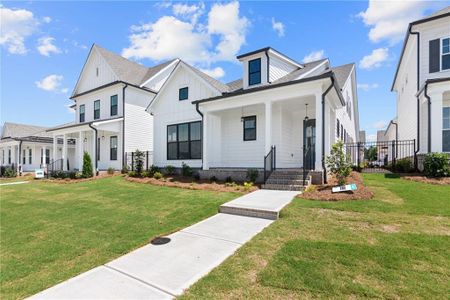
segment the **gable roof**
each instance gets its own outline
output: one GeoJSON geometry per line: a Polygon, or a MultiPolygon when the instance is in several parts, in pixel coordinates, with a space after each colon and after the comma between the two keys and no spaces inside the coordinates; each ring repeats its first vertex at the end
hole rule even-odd
{"type": "Polygon", "coordinates": [[[338,84],[341,89],[342,89],[350,75],[355,64],[353,63],[349,63],[351,64],[347,64],[339,66],[330,69],[332,70],[334,74],[338,84]]]}
{"type": "Polygon", "coordinates": [[[189,68],[203,79],[217,90],[221,92],[222,93],[228,92],[230,91],[229,86],[219,81],[203,72],[196,68],[184,62],[183,62],[185,66],[187,66],[189,68]]]}
{"type": "Polygon", "coordinates": [[[287,82],[298,79],[300,77],[306,75],[316,67],[325,62],[329,60],[327,59],[320,59],[322,60],[312,61],[314,62],[305,63],[303,68],[295,70],[292,72],[272,82],[272,84],[276,84],[280,83],[287,82]]]}
{"type": "Polygon", "coordinates": [[[45,131],[49,128],[45,127],[32,125],[21,124],[8,122],[4,122],[2,133],[1,135],[1,139],[10,138],[16,138],[18,139],[28,137],[51,137],[53,136],[45,131]]]}

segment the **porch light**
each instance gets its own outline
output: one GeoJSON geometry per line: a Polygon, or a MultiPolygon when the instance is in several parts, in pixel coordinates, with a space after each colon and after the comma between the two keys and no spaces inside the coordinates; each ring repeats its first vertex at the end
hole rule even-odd
{"type": "Polygon", "coordinates": [[[84,138],[84,143],[87,143],[87,138],[84,138]]]}
{"type": "Polygon", "coordinates": [[[305,103],[305,107],[306,111],[304,120],[307,121],[309,119],[308,114],[308,103],[305,103]]]}

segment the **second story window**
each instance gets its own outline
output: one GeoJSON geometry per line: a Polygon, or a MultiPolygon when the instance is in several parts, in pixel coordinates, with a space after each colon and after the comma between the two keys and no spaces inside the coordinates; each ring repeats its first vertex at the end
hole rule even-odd
{"type": "Polygon", "coordinates": [[[110,99],[110,115],[112,116],[116,116],[118,113],[118,96],[116,95],[112,95],[110,99]]]}
{"type": "Polygon", "coordinates": [[[248,84],[251,85],[260,84],[261,82],[261,60],[259,57],[258,59],[250,60],[248,63],[249,74],[248,75],[248,84]]]}
{"type": "Polygon", "coordinates": [[[85,122],[85,105],[80,105],[79,108],[79,122],[81,123],[85,122]]]}
{"type": "Polygon", "coordinates": [[[94,119],[99,119],[100,117],[100,100],[96,100],[95,102],[94,100],[94,119]]]}
{"type": "Polygon", "coordinates": [[[442,70],[446,70],[450,69],[450,38],[444,38],[442,40],[441,64],[441,68],[442,70]]]}
{"type": "Polygon", "coordinates": [[[187,100],[188,98],[188,87],[183,87],[185,88],[180,88],[179,91],[179,98],[180,102],[182,100],[187,100]]]}

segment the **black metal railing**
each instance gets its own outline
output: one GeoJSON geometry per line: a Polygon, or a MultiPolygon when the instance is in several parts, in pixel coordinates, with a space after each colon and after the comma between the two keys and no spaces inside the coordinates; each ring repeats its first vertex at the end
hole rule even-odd
{"type": "MultiPolygon", "coordinates": [[[[47,171],[47,178],[51,177],[54,172],[59,171],[63,171],[63,166],[64,160],[62,159],[56,159],[58,160],[53,160],[48,164],[46,165],[47,171]]],[[[69,170],[69,168],[68,159],[67,161],[67,166],[69,170]]],[[[42,169],[42,166],[41,167],[42,169]]]]}
{"type": "MultiPolygon", "coordinates": [[[[129,170],[134,171],[136,163],[136,152],[125,152],[125,154],[124,161],[129,170]]],[[[153,151],[140,151],[144,154],[143,159],[143,165],[144,169],[148,171],[151,166],[152,166],[153,162],[153,151]]]]}
{"type": "Polygon", "coordinates": [[[271,146],[271,150],[269,152],[264,158],[264,183],[265,183],[271,174],[276,168],[276,146],[271,146]]]}
{"type": "Polygon", "coordinates": [[[303,183],[304,187],[306,182],[308,175],[310,171],[315,169],[315,145],[304,145],[303,148],[303,169],[302,167],[303,174],[302,174],[303,183]]]}

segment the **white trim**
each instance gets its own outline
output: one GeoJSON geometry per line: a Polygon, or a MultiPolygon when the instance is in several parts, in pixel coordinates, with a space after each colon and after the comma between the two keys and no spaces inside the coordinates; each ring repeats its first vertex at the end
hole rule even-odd
{"type": "Polygon", "coordinates": [[[443,37],[439,39],[440,41],[439,48],[440,46],[439,65],[439,72],[446,72],[450,70],[450,68],[448,69],[442,69],[442,57],[445,55],[449,55],[450,57],[450,50],[449,52],[444,54],[443,51],[443,40],[445,39],[449,39],[449,51],[450,49],[450,36],[448,37],[443,37]]]}
{"type": "Polygon", "coordinates": [[[149,81],[150,81],[157,76],[168,69],[172,67],[172,65],[176,64],[178,61],[178,59],[175,59],[174,61],[165,67],[149,78],[143,83],[139,86],[142,87],[149,83],[149,81]]]}
{"type": "Polygon", "coordinates": [[[96,122],[92,122],[92,125],[95,126],[106,124],[112,123],[120,121],[123,121],[123,117],[119,118],[117,118],[110,120],[100,121],[96,122]]]}
{"type": "Polygon", "coordinates": [[[324,64],[327,63],[329,63],[329,61],[330,60],[326,59],[324,61],[309,71],[303,74],[302,74],[295,79],[296,80],[303,78],[315,71],[324,64]]]}
{"type": "Polygon", "coordinates": [[[269,49],[268,52],[281,59],[286,61],[291,64],[300,68],[304,68],[304,65],[302,65],[287,57],[273,49],[269,49]]]}

